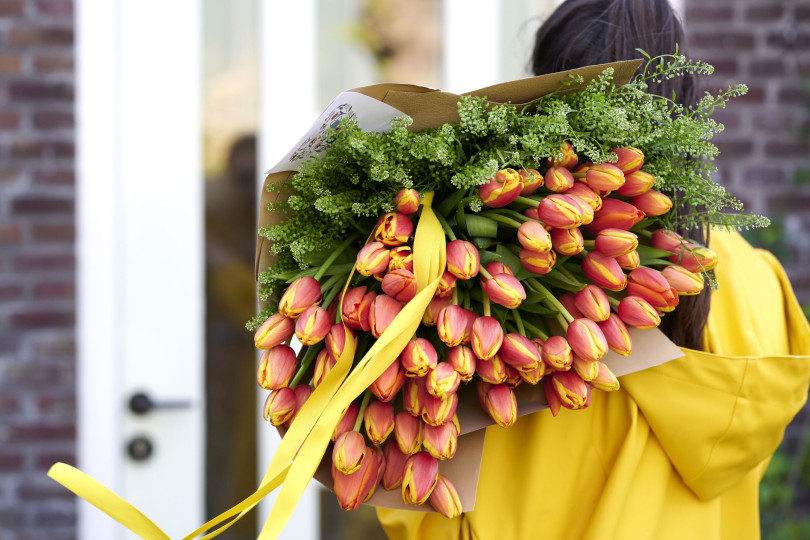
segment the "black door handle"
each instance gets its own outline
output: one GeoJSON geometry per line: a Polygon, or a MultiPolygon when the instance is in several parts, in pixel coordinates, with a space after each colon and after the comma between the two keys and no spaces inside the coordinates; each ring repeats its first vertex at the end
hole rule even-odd
{"type": "Polygon", "coordinates": [[[153,409],[178,409],[191,407],[191,400],[179,400],[157,401],[152,400],[148,394],[140,392],[133,394],[129,401],[129,407],[132,412],[136,414],[144,414],[153,409]]]}

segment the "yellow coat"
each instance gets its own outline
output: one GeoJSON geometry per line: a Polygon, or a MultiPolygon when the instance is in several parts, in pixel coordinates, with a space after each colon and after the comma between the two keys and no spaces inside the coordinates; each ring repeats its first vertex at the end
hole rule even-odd
{"type": "Polygon", "coordinates": [[[562,410],[556,419],[547,410],[524,417],[511,428],[488,427],[475,510],[450,521],[435,513],[378,509],[379,517],[391,539],[587,539],[681,539],[688,538],[742,540],[759,537],[758,485],[771,456],[781,442],[785,427],[806,401],[810,374],[810,330],[781,267],[772,254],[753,248],[735,233],[713,232],[712,247],[719,255],[719,290],[714,292],[706,334],[706,353],[684,349],[686,356],[658,367],[620,378],[623,389],[610,393],[594,391],[591,408],[580,411],[562,410]]]}

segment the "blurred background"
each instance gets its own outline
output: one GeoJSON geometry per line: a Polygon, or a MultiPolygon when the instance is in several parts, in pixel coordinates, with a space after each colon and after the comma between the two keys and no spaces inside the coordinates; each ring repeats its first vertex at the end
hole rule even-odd
{"type": "MultiPolygon", "coordinates": [[[[526,68],[534,31],[558,2],[551,0],[311,0],[293,2],[190,0],[0,0],[0,540],[128,538],[118,525],[44,476],[56,460],[76,464],[135,504],[173,536],[182,534],[252,493],[278,441],[275,431],[260,422],[260,397],[255,382],[255,351],[244,323],[253,315],[256,197],[263,175],[296,141],[322,109],[341,91],[382,81],[406,82],[462,92],[529,75],[526,68]]],[[[743,81],[750,91],[715,116],[727,127],[715,140],[720,150],[718,179],[754,212],[770,216],[773,227],[747,235],[753,243],[773,251],[785,265],[802,305],[810,307],[810,2],[803,0],[680,0],[674,3],[686,26],[691,56],[715,65],[715,74],[701,83],[709,89],[743,81]]],[[[763,481],[761,493],[764,538],[810,538],[810,417],[806,408],[793,422],[763,481]]],[[[312,485],[286,533],[288,538],[379,538],[383,535],[370,508],[344,514],[326,491],[312,485]]],[[[259,519],[252,513],[220,538],[255,539],[259,519]]]]}

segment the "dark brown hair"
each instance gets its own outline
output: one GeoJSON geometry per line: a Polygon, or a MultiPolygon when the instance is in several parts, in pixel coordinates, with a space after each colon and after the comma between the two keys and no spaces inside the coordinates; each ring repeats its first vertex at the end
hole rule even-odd
{"type": "MultiPolygon", "coordinates": [[[[677,45],[681,54],[686,54],[684,32],[680,21],[667,0],[567,0],[555,10],[537,31],[531,62],[531,70],[536,75],[563,71],[579,67],[644,57],[637,49],[642,49],[652,57],[674,53],[677,45]]],[[[708,287],[698,296],[681,296],[678,309],[662,318],[661,328],[677,345],[703,350],[703,333],[708,315],[710,295],[708,287]]],[[[677,101],[688,106],[694,104],[696,97],[694,76],[688,75],[649,85],[649,92],[671,98],[674,90],[677,101]]],[[[685,236],[704,244],[708,241],[708,231],[701,230],[678,231],[685,236]]]]}

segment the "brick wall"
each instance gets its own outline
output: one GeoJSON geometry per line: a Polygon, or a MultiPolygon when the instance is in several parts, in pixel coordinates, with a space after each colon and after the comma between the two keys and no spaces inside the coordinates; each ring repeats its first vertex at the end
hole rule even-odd
{"type": "Polygon", "coordinates": [[[71,0],[0,0],[0,540],[33,539],[65,539],[75,537],[75,501],[72,495],[43,475],[55,460],[75,462],[74,225],[74,141],[73,6],[71,0]]]}
{"type": "Polygon", "coordinates": [[[727,109],[717,111],[717,118],[725,124],[727,130],[716,138],[722,154],[718,161],[722,182],[753,212],[768,215],[776,224],[771,231],[764,231],[753,236],[753,241],[771,249],[783,261],[802,304],[810,304],[810,1],[800,0],[685,0],[685,17],[691,56],[715,65],[715,75],[705,82],[708,88],[726,87],[729,83],[744,82],[750,87],[748,95],[733,101],[727,109]]]}

